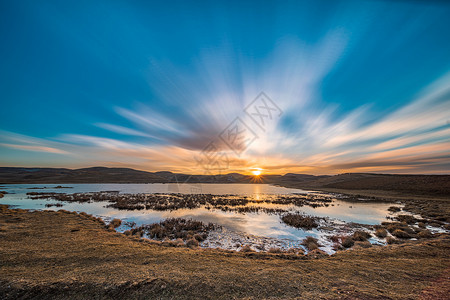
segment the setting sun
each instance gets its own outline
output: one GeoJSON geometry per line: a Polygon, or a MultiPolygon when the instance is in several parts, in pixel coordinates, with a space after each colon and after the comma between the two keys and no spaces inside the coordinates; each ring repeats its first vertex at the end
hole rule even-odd
{"type": "Polygon", "coordinates": [[[252,174],[255,176],[257,176],[261,175],[261,169],[260,168],[256,168],[252,170],[252,174]]]}

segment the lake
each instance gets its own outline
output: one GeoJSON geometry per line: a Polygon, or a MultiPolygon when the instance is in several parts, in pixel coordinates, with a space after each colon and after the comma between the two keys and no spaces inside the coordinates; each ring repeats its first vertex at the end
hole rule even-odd
{"type": "MultiPolygon", "coordinates": [[[[382,223],[391,214],[388,209],[393,203],[363,202],[350,202],[334,199],[329,206],[318,207],[287,205],[265,203],[264,199],[278,195],[311,194],[315,192],[263,184],[65,184],[61,186],[70,188],[54,188],[60,184],[2,184],[0,189],[8,192],[4,198],[0,198],[0,204],[6,204],[18,208],[38,210],[64,210],[83,212],[101,217],[107,221],[116,218],[123,220],[124,224],[118,228],[118,232],[129,229],[129,224],[133,222],[138,225],[155,223],[170,217],[188,218],[204,222],[209,222],[222,226],[220,230],[212,233],[201,246],[208,247],[217,247],[232,249],[238,244],[274,246],[282,248],[297,247],[306,236],[312,236],[318,238],[323,245],[322,249],[330,253],[330,243],[327,239],[330,235],[348,232],[358,227],[351,223],[371,225],[382,223]],[[232,195],[245,196],[257,201],[251,205],[285,209],[294,212],[299,212],[318,217],[326,217],[328,223],[332,225],[333,230],[314,229],[310,230],[297,229],[286,225],[280,219],[280,215],[262,212],[248,213],[233,212],[216,209],[207,209],[203,207],[191,209],[179,209],[170,211],[142,210],[120,210],[106,206],[109,202],[98,202],[80,203],[41,199],[31,200],[25,193],[34,192],[79,193],[109,191],[115,191],[128,194],[179,193],[183,194],[198,193],[217,195],[232,195]],[[55,204],[60,202],[63,207],[46,207],[46,204],[55,204]]],[[[371,242],[378,243],[384,242],[373,238],[371,242]]]]}

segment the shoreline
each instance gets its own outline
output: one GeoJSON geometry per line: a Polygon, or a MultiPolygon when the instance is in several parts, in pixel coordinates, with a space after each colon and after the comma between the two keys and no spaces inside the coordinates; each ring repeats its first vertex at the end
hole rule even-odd
{"type": "MultiPolygon", "coordinates": [[[[54,200],[58,203],[45,204],[46,207],[54,206],[66,208],[57,202],[77,203],[92,202],[101,202],[109,198],[107,206],[124,211],[131,211],[138,212],[143,209],[158,211],[174,211],[185,208],[190,209],[199,208],[209,212],[212,208],[222,212],[248,213],[261,211],[269,215],[275,215],[279,217],[279,222],[291,228],[300,228],[307,231],[318,227],[319,232],[308,234],[315,238],[313,248],[332,254],[336,251],[350,248],[356,245],[367,247],[397,243],[402,243],[406,240],[430,238],[436,233],[449,233],[450,227],[448,215],[442,205],[438,206],[439,214],[435,214],[436,208],[435,203],[427,203],[423,201],[406,203],[401,203],[408,208],[402,210],[394,206],[384,209],[392,214],[374,225],[361,224],[354,221],[346,221],[345,226],[341,226],[340,221],[331,217],[300,215],[290,208],[274,208],[251,206],[260,201],[249,198],[234,196],[227,200],[221,199],[231,195],[191,194],[131,194],[114,191],[66,193],[56,192],[30,192],[25,193],[32,200],[54,200]]],[[[123,226],[118,230],[134,236],[155,239],[161,242],[165,238],[175,239],[182,238],[177,244],[183,245],[190,240],[195,244],[200,243],[202,247],[224,248],[228,250],[238,251],[246,247],[250,247],[257,252],[270,250],[282,252],[299,249],[306,252],[312,247],[307,247],[306,235],[286,243],[283,239],[271,238],[261,235],[254,239],[249,238],[252,233],[217,235],[214,229],[215,238],[209,238],[208,233],[201,231],[202,237],[197,236],[196,240],[192,239],[196,233],[176,220],[178,230],[165,229],[164,224],[153,221],[149,223],[131,222],[129,227],[123,226]],[[151,229],[154,224],[156,228],[151,229]]],[[[343,202],[354,203],[350,208],[358,203],[393,203],[392,199],[387,199],[357,195],[349,197],[344,194],[331,194],[318,192],[310,195],[296,194],[280,196],[264,201],[272,205],[274,203],[298,206],[325,207],[334,206],[332,201],[337,199],[343,202]]],[[[76,209],[72,208],[67,210],[81,210],[91,214],[90,210],[76,209]]],[[[198,221],[204,221],[201,217],[198,221]]]]}
{"type": "Polygon", "coordinates": [[[86,214],[45,211],[28,211],[0,206],[0,292],[7,299],[22,297],[44,298],[50,295],[55,299],[88,297],[116,298],[125,295],[130,298],[190,298],[195,297],[228,299],[233,298],[301,297],[305,299],[313,297],[336,298],[352,297],[370,299],[380,297],[401,298],[432,294],[446,296],[449,291],[448,279],[450,240],[449,235],[443,234],[430,240],[411,241],[398,245],[343,251],[327,257],[294,259],[276,254],[259,255],[210,249],[193,249],[161,246],[108,230],[101,224],[86,214]]]}

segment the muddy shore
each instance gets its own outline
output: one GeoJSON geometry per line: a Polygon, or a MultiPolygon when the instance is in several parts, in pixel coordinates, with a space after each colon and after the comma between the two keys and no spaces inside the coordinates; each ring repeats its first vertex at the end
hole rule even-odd
{"type": "Polygon", "coordinates": [[[75,299],[96,298],[204,298],[224,299],[237,298],[320,298],[403,299],[407,298],[442,299],[450,293],[449,271],[450,267],[450,237],[443,234],[431,239],[407,242],[402,244],[339,252],[331,256],[291,256],[284,254],[265,254],[232,252],[219,250],[164,247],[106,229],[104,225],[85,214],[63,212],[14,210],[1,205],[0,212],[0,293],[4,299],[30,298],[75,299]]]}

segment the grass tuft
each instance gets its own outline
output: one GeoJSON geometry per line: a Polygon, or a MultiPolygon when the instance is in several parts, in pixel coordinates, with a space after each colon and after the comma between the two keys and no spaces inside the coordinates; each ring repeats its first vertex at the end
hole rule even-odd
{"type": "Polygon", "coordinates": [[[249,246],[251,245],[244,245],[240,250],[240,252],[254,252],[254,250],[249,246]]]}
{"type": "Polygon", "coordinates": [[[283,253],[283,252],[280,248],[276,247],[272,247],[267,251],[270,253],[276,254],[283,253]]]}
{"type": "Polygon", "coordinates": [[[433,236],[432,232],[430,230],[426,229],[421,231],[416,235],[420,238],[432,238],[433,236]]]}
{"type": "Polygon", "coordinates": [[[386,238],[387,245],[388,244],[394,244],[398,243],[398,240],[393,237],[390,236],[386,238]]]}
{"type": "Polygon", "coordinates": [[[375,233],[376,236],[380,238],[385,238],[387,235],[387,231],[383,228],[378,228],[375,233]]]}
{"type": "Polygon", "coordinates": [[[402,238],[404,239],[411,238],[410,234],[400,229],[397,229],[392,232],[392,235],[398,238],[402,238]]]}
{"type": "Polygon", "coordinates": [[[284,223],[288,225],[296,228],[300,228],[308,230],[311,230],[312,228],[316,228],[319,226],[318,225],[314,218],[310,216],[306,216],[301,214],[292,214],[290,213],[285,215],[281,218],[284,223]]]}
{"type": "Polygon", "coordinates": [[[350,248],[353,247],[354,243],[354,239],[353,241],[352,237],[348,236],[349,237],[345,237],[342,242],[342,246],[346,248],[350,248]]]}
{"type": "Polygon", "coordinates": [[[318,240],[317,239],[310,236],[307,237],[307,238],[303,240],[302,245],[303,245],[310,251],[314,250],[319,248],[318,240]]]}
{"type": "Polygon", "coordinates": [[[366,241],[367,239],[371,237],[370,233],[363,231],[357,230],[359,231],[355,231],[352,237],[354,241],[366,241]]]}
{"type": "Polygon", "coordinates": [[[122,223],[123,222],[119,219],[113,219],[110,224],[111,225],[115,228],[119,227],[122,223]]]}

